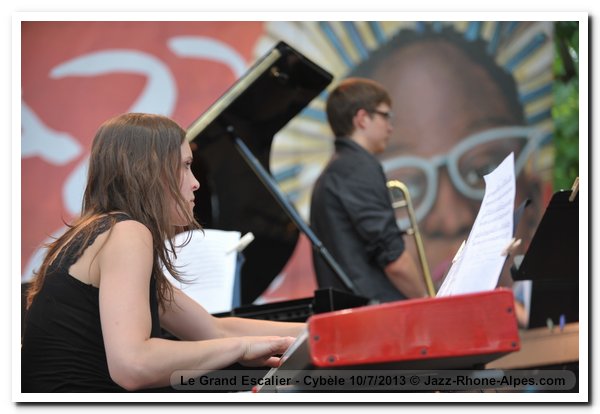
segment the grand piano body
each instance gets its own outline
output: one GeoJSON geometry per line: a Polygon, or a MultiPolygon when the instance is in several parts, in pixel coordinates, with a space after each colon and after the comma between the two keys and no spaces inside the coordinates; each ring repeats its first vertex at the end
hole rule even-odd
{"type": "Polygon", "coordinates": [[[252,232],[256,238],[244,251],[245,260],[241,274],[241,305],[249,305],[260,295],[283,268],[294,250],[299,236],[299,229],[244,158],[234,139],[239,138],[266,172],[270,173],[269,158],[273,136],[323,91],[333,78],[330,74],[281,41],[267,54],[257,62],[218,100],[188,128],[187,133],[194,155],[192,169],[202,186],[196,194],[195,215],[204,227],[225,230],[235,230],[243,233],[252,232]]]}

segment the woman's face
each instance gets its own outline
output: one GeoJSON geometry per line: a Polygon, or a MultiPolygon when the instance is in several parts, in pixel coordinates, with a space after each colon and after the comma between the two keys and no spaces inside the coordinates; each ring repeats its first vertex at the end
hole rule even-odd
{"type": "MultiPolygon", "coordinates": [[[[504,126],[515,125],[517,121],[507,101],[499,87],[484,69],[468,60],[461,50],[447,43],[432,43],[415,44],[401,49],[391,56],[387,65],[381,65],[373,74],[373,78],[381,83],[390,91],[396,118],[391,142],[382,158],[384,162],[399,157],[413,156],[428,160],[447,154],[467,137],[472,134],[504,126]]],[[[435,202],[419,225],[434,279],[439,279],[448,268],[453,257],[461,243],[466,239],[475,219],[481,201],[468,198],[459,192],[449,176],[447,168],[442,166],[436,169],[438,180],[437,188],[428,189],[435,192],[435,202]]],[[[488,162],[482,150],[468,160],[471,164],[488,162]]],[[[393,171],[385,171],[390,178],[405,180],[393,171]]],[[[418,194],[411,194],[413,199],[418,198],[418,194]]]]}
{"type": "MultiPolygon", "coordinates": [[[[180,179],[180,193],[185,203],[187,209],[187,213],[193,215],[194,201],[195,199],[194,192],[199,189],[200,185],[193,173],[191,168],[193,156],[192,155],[192,151],[188,142],[185,139],[181,146],[180,179]]],[[[178,226],[185,226],[191,224],[187,222],[185,213],[181,212],[175,202],[173,202],[172,207],[174,220],[174,224],[178,226]]]]}

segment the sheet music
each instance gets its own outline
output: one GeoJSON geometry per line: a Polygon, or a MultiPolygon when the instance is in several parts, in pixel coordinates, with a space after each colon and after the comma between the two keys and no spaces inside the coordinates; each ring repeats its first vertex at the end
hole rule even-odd
{"type": "Polygon", "coordinates": [[[447,296],[457,294],[493,290],[496,286],[506,258],[502,253],[512,240],[513,234],[513,218],[515,194],[514,153],[510,153],[505,159],[494,171],[484,177],[486,186],[484,198],[470,234],[462,252],[450,269],[441,287],[436,296],[447,296]]]}
{"type": "MultiPolygon", "coordinates": [[[[188,244],[180,248],[176,248],[177,256],[175,263],[183,278],[185,283],[179,282],[166,272],[168,278],[174,286],[178,287],[204,307],[209,313],[217,313],[231,310],[232,306],[236,270],[237,252],[230,250],[240,242],[240,232],[206,229],[191,231],[191,239],[188,244]]],[[[178,234],[175,240],[175,246],[180,245],[185,240],[189,233],[178,234]]]]}

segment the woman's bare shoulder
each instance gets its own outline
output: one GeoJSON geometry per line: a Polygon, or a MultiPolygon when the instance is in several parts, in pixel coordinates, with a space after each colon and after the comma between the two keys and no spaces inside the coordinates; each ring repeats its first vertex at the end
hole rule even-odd
{"type": "Polygon", "coordinates": [[[149,229],[142,223],[135,220],[132,219],[120,221],[114,224],[108,236],[107,243],[107,247],[111,246],[112,247],[120,248],[121,246],[125,246],[129,249],[137,245],[153,246],[152,235],[149,229]]]}
{"type": "Polygon", "coordinates": [[[121,231],[127,231],[144,233],[151,234],[147,226],[140,222],[134,219],[128,218],[130,219],[121,220],[114,224],[113,229],[121,231]]]}
{"type": "Polygon", "coordinates": [[[119,280],[126,275],[129,279],[135,275],[140,275],[140,280],[144,280],[150,275],[153,261],[153,250],[154,246],[151,232],[146,226],[139,222],[134,220],[126,220],[114,224],[110,232],[106,241],[99,251],[98,258],[99,269],[101,274],[101,283],[106,286],[106,282],[111,279],[115,280],[119,280]]]}

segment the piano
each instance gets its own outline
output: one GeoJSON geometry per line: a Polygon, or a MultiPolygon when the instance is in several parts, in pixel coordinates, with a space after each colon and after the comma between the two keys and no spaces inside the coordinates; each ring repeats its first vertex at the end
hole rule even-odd
{"type": "MultiPolygon", "coordinates": [[[[308,319],[306,335],[299,337],[282,358],[280,367],[272,369],[263,378],[263,384],[254,388],[254,392],[287,392],[312,390],[302,379],[310,376],[314,378],[356,374],[361,372],[376,373],[384,376],[391,372],[433,373],[450,370],[483,370],[488,363],[520,349],[520,340],[514,308],[514,298],[511,290],[502,288],[491,291],[438,298],[415,299],[360,307],[314,315],[308,319]]],[[[329,389],[321,386],[316,391],[345,391],[343,387],[329,389]]],[[[387,391],[395,389],[388,384],[387,391]]]]}
{"type": "Polygon", "coordinates": [[[244,251],[244,261],[240,278],[242,307],[217,316],[232,315],[284,321],[303,321],[313,313],[363,305],[368,302],[365,298],[328,288],[317,290],[313,298],[303,298],[278,304],[255,306],[251,305],[283,268],[294,250],[301,231],[307,236],[313,246],[340,277],[350,292],[356,291],[351,282],[279,188],[270,174],[269,155],[274,135],[325,89],[332,79],[332,75],[283,42],[279,43],[257,62],[203,114],[188,127],[186,136],[194,154],[192,169],[201,186],[196,195],[195,215],[204,227],[223,230],[234,230],[243,233],[252,232],[256,238],[244,251]]]}
{"type": "Polygon", "coordinates": [[[273,279],[284,267],[293,252],[299,237],[299,230],[287,211],[269,191],[268,187],[245,159],[235,141],[236,137],[247,148],[266,173],[270,173],[269,158],[273,136],[303,109],[330,84],[333,76],[285,43],[280,42],[258,61],[203,114],[187,128],[187,137],[194,154],[192,169],[201,185],[196,194],[195,215],[204,227],[225,230],[235,230],[243,233],[252,232],[256,238],[244,251],[245,260],[241,273],[241,305],[248,306],[263,293],[273,279]]]}

